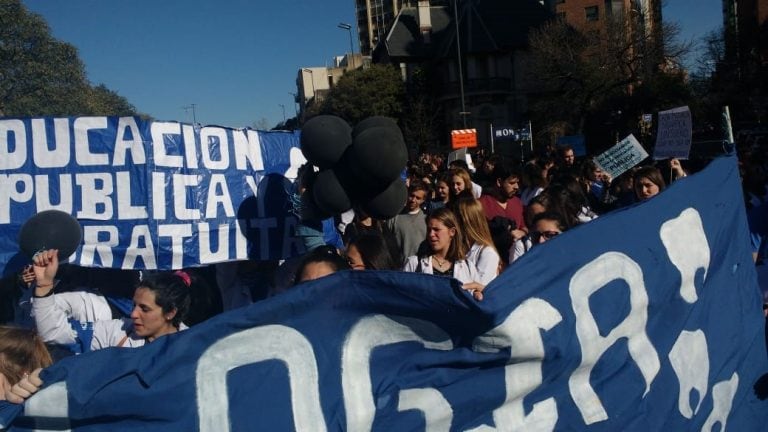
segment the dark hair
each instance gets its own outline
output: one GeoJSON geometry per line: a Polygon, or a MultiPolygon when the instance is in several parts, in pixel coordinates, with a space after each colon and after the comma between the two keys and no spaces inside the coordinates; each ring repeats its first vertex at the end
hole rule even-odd
{"type": "Polygon", "coordinates": [[[507,163],[500,163],[495,165],[492,173],[492,177],[494,181],[502,182],[508,178],[513,177],[521,179],[522,175],[518,169],[507,163]]]}
{"type": "Polygon", "coordinates": [[[467,171],[469,171],[469,167],[467,162],[463,159],[456,159],[448,163],[449,167],[452,167],[461,168],[467,171]]]}
{"type": "Polygon", "coordinates": [[[299,283],[302,275],[308,265],[318,263],[326,263],[334,272],[342,270],[346,270],[350,269],[349,265],[345,259],[340,256],[336,248],[330,245],[323,245],[313,249],[305,255],[296,271],[294,279],[295,283],[299,283]]]}
{"type": "Polygon", "coordinates": [[[408,191],[409,194],[415,191],[416,191],[420,190],[425,192],[425,194],[430,192],[428,185],[421,180],[417,179],[412,179],[409,184],[408,191]]]}
{"type": "Polygon", "coordinates": [[[366,270],[399,270],[400,268],[395,263],[389,250],[386,242],[382,236],[374,235],[362,235],[350,241],[347,250],[354,245],[359,252],[366,270]]]}
{"type": "Polygon", "coordinates": [[[586,204],[586,198],[584,194],[581,190],[581,186],[577,183],[571,182],[575,187],[569,187],[563,183],[553,183],[542,193],[547,195],[547,203],[546,207],[548,211],[553,211],[561,215],[569,228],[580,224],[579,215],[586,204]]]}
{"type": "Polygon", "coordinates": [[[567,224],[566,219],[563,215],[557,212],[551,211],[545,211],[534,216],[532,222],[532,229],[538,221],[543,220],[548,220],[555,221],[557,224],[559,229],[564,232],[571,227],[567,224]]]}
{"type": "Polygon", "coordinates": [[[176,312],[171,322],[174,327],[178,328],[185,318],[189,311],[191,303],[191,290],[190,286],[196,282],[189,273],[190,285],[188,285],[184,278],[173,272],[161,272],[147,275],[139,283],[138,288],[146,288],[153,292],[155,296],[155,303],[162,308],[163,315],[174,311],[176,312]]]}
{"type": "Polygon", "coordinates": [[[659,193],[665,189],[666,185],[662,176],[661,172],[656,167],[652,166],[643,166],[634,171],[633,177],[633,181],[636,188],[637,183],[640,178],[646,178],[653,183],[659,188],[659,193]]]}

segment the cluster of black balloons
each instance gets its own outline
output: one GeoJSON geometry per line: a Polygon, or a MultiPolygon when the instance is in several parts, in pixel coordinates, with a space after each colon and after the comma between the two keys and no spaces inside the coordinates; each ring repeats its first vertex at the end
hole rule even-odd
{"type": "Polygon", "coordinates": [[[322,115],[311,118],[302,128],[301,139],[301,151],[309,162],[321,170],[306,187],[313,204],[323,212],[330,215],[341,213],[355,206],[360,208],[375,219],[386,219],[396,216],[403,208],[407,198],[407,187],[400,177],[407,163],[407,150],[401,130],[393,119],[380,116],[370,117],[361,121],[353,128],[342,118],[330,115],[322,115]]]}

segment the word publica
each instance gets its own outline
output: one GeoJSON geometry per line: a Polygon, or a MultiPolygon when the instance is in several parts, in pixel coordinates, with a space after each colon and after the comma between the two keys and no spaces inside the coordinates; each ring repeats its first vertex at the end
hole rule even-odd
{"type": "MultiPolygon", "coordinates": [[[[617,252],[607,252],[579,269],[570,280],[569,291],[576,320],[576,333],[581,349],[581,364],[571,373],[568,383],[570,394],[586,425],[608,420],[609,416],[590,381],[590,373],[602,356],[620,339],[628,339],[629,355],[643,375],[646,395],[661,368],[659,354],[647,335],[648,299],[641,267],[627,255],[617,252]],[[600,332],[589,304],[590,297],[613,280],[624,280],[629,288],[630,309],[626,318],[603,337],[600,332]]],[[[196,379],[198,411],[201,432],[226,430],[230,424],[226,373],[234,368],[267,360],[278,360],[287,365],[295,430],[326,431],[326,427],[321,407],[317,365],[312,343],[294,328],[282,325],[269,325],[249,329],[227,336],[210,346],[197,362],[196,379]]],[[[543,384],[542,365],[545,355],[543,334],[562,322],[562,315],[544,299],[530,298],[514,309],[500,325],[474,340],[472,349],[477,352],[497,353],[505,349],[510,349],[510,357],[505,368],[505,402],[492,413],[495,428],[485,425],[470,430],[474,432],[498,430],[554,430],[558,420],[557,402],[553,397],[533,403],[531,411],[526,415],[522,400],[543,384]]],[[[358,321],[346,335],[341,353],[341,378],[347,430],[371,430],[376,410],[370,372],[370,361],[373,350],[386,345],[408,341],[421,343],[426,349],[452,350],[451,338],[431,322],[400,317],[395,320],[384,315],[369,315],[358,321]]],[[[690,208],[660,226],[660,236],[670,260],[681,274],[680,296],[687,304],[695,304],[698,299],[694,283],[696,272],[703,270],[705,277],[709,268],[710,250],[698,211],[690,208]]],[[[678,412],[689,420],[698,412],[709,389],[709,354],[706,335],[700,330],[682,330],[668,356],[679,385],[678,412]],[[695,388],[700,396],[697,406],[691,407],[689,394],[695,388]]],[[[419,410],[424,416],[428,430],[448,430],[452,424],[453,408],[438,390],[431,387],[399,390],[398,411],[419,410]]],[[[717,423],[724,430],[739,383],[739,375],[734,372],[730,379],[714,384],[711,389],[713,407],[701,430],[711,430],[717,423]]]]}
{"type": "Polygon", "coordinates": [[[109,117],[77,117],[79,118],[31,119],[28,126],[23,120],[14,119],[0,120],[0,171],[22,169],[31,154],[33,165],[38,168],[65,168],[74,165],[82,167],[108,166],[117,167],[127,165],[129,158],[133,165],[147,164],[145,143],[149,143],[153,166],[167,168],[205,168],[211,170],[230,170],[233,158],[235,169],[260,171],[264,169],[259,134],[253,130],[238,130],[212,126],[196,127],[175,122],[153,122],[149,124],[149,139],[144,137],[135,117],[118,117],[116,126],[111,126],[109,117]],[[53,121],[51,136],[47,123],[53,121]]]}

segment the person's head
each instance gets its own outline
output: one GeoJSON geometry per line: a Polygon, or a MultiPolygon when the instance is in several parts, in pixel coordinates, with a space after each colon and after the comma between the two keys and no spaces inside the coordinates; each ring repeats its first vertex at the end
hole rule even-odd
{"type": "Polygon", "coordinates": [[[493,177],[495,181],[495,185],[497,192],[497,198],[502,201],[505,201],[515,196],[519,192],[521,175],[519,171],[506,164],[497,164],[494,169],[493,173],[493,177]]]}
{"type": "Polygon", "coordinates": [[[549,198],[548,194],[543,193],[536,196],[530,200],[528,204],[525,208],[525,214],[524,214],[527,226],[533,226],[533,220],[535,216],[546,211],[548,206],[549,198]]]}
{"type": "Polygon", "coordinates": [[[659,170],[652,166],[644,166],[636,170],[633,176],[633,184],[637,198],[641,200],[646,200],[656,195],[665,189],[665,183],[659,170]]]}
{"type": "Polygon", "coordinates": [[[553,238],[567,230],[567,225],[562,215],[555,212],[543,212],[533,217],[533,228],[529,234],[534,245],[543,243],[553,238]]]}
{"type": "Polygon", "coordinates": [[[558,151],[557,151],[560,164],[565,167],[570,167],[574,165],[575,159],[575,154],[573,148],[569,145],[558,146],[558,151]]]}
{"type": "Polygon", "coordinates": [[[380,235],[361,235],[354,239],[348,244],[346,252],[347,263],[352,270],[393,270],[398,269],[385,241],[380,235]]]}
{"type": "Polygon", "coordinates": [[[30,373],[36,369],[52,365],[52,359],[41,337],[34,330],[4,325],[0,327],[0,371],[7,379],[12,384],[21,380],[25,373],[30,373]]]}
{"type": "Polygon", "coordinates": [[[406,211],[413,212],[421,208],[422,205],[425,201],[428,193],[428,189],[427,185],[423,182],[419,180],[412,180],[408,188],[408,196],[406,204],[406,211]]]}
{"type": "Polygon", "coordinates": [[[141,280],[133,295],[134,306],[130,316],[133,323],[134,331],[138,336],[146,338],[151,341],[158,337],[177,331],[189,310],[191,303],[191,292],[190,288],[193,281],[189,273],[178,271],[151,274],[141,280]]]}
{"type": "Polygon", "coordinates": [[[460,194],[462,191],[467,190],[471,191],[472,185],[471,178],[468,171],[465,169],[456,167],[450,169],[449,173],[451,177],[450,189],[451,197],[454,197],[460,194]]]}
{"type": "Polygon", "coordinates": [[[450,195],[452,176],[449,174],[444,174],[439,176],[436,182],[436,198],[438,201],[445,202],[449,199],[450,195]]]}
{"type": "Polygon", "coordinates": [[[432,253],[444,253],[446,258],[453,261],[464,259],[467,252],[463,234],[460,228],[456,217],[450,209],[446,208],[441,208],[432,212],[428,218],[427,223],[427,241],[432,253]]]}
{"type": "Polygon", "coordinates": [[[477,200],[471,197],[462,197],[451,203],[451,207],[458,218],[464,238],[468,249],[474,244],[493,247],[493,242],[483,208],[482,204],[477,200]]]}
{"type": "Polygon", "coordinates": [[[346,260],[340,256],[337,250],[332,246],[327,245],[315,248],[306,254],[296,272],[296,283],[299,283],[320,278],[331,274],[341,270],[348,270],[350,267],[346,260]]]}
{"type": "Polygon", "coordinates": [[[581,169],[581,176],[582,178],[591,182],[597,182],[602,181],[603,172],[599,166],[595,163],[593,159],[587,159],[582,162],[581,169]]]}
{"type": "Polygon", "coordinates": [[[547,169],[543,167],[538,163],[534,162],[529,162],[524,166],[522,174],[522,179],[525,186],[531,188],[544,188],[547,184],[547,174],[546,176],[547,169]]]}

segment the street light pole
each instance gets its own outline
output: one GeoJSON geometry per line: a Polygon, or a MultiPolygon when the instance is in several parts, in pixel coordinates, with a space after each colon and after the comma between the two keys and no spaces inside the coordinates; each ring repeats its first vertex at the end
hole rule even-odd
{"type": "Polygon", "coordinates": [[[337,27],[341,29],[343,29],[347,30],[349,34],[350,46],[350,61],[351,69],[354,69],[355,60],[354,59],[354,53],[352,33],[351,31],[352,27],[350,24],[344,23],[339,23],[337,27]]]}
{"type": "Polygon", "coordinates": [[[459,0],[454,0],[454,14],[456,33],[457,54],[458,60],[458,69],[461,104],[461,112],[459,113],[462,117],[463,123],[463,128],[467,128],[466,116],[471,113],[466,111],[463,78],[462,62],[460,42],[459,21],[458,9],[457,5],[459,0]]]}
{"type": "Polygon", "coordinates": [[[278,104],[282,109],[283,119],[283,123],[285,126],[286,118],[285,109],[285,105],[283,104],[278,104]]]}

